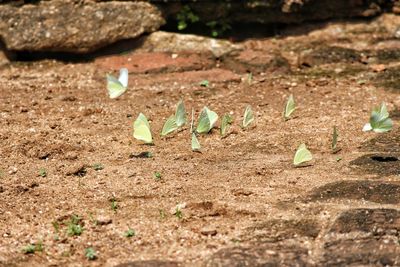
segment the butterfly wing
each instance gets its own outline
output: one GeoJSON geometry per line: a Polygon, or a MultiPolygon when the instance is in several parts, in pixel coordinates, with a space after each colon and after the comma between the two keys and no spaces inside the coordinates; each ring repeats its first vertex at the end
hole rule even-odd
{"type": "Polygon", "coordinates": [[[293,164],[296,166],[302,163],[312,160],[312,156],[311,152],[307,149],[305,144],[304,143],[300,145],[296,152],[294,157],[293,164]]]}
{"type": "Polygon", "coordinates": [[[176,123],[178,127],[179,127],[183,126],[186,122],[186,113],[183,101],[181,100],[180,100],[177,105],[175,116],[176,123]]]}
{"type": "Polygon", "coordinates": [[[133,136],[137,139],[146,143],[147,144],[151,144],[153,141],[149,123],[148,122],[146,117],[145,117],[141,112],[136,120],[135,119],[134,126],[134,132],[133,136]]]}
{"type": "Polygon", "coordinates": [[[285,119],[288,119],[293,112],[294,112],[295,108],[295,104],[293,95],[290,95],[287,101],[285,108],[284,115],[285,119]]]}
{"type": "Polygon", "coordinates": [[[217,113],[211,110],[206,107],[205,108],[206,112],[210,122],[210,129],[208,130],[212,130],[211,129],[214,125],[218,119],[218,117],[217,113]]]}
{"type": "Polygon", "coordinates": [[[196,128],[196,132],[199,133],[208,133],[211,129],[211,123],[208,115],[207,112],[206,108],[203,108],[203,109],[200,114],[197,127],[196,128]]]}
{"type": "Polygon", "coordinates": [[[387,132],[391,130],[393,126],[393,123],[391,119],[390,118],[386,118],[386,119],[372,123],[371,122],[371,126],[374,132],[380,133],[387,132]]]}
{"type": "Polygon", "coordinates": [[[233,121],[232,117],[228,114],[225,114],[222,118],[221,122],[220,131],[221,136],[224,136],[227,132],[229,128],[229,126],[233,121]]]}
{"type": "Polygon", "coordinates": [[[112,99],[116,98],[120,96],[126,91],[126,87],[125,87],[120,83],[121,82],[111,75],[107,74],[107,87],[109,95],[110,98],[112,99]]]}
{"type": "Polygon", "coordinates": [[[121,68],[120,70],[120,74],[118,80],[121,84],[123,87],[127,88],[128,84],[128,69],[124,68],[121,68]]]}
{"type": "Polygon", "coordinates": [[[177,126],[176,120],[174,115],[171,115],[167,120],[164,125],[161,134],[161,136],[165,136],[171,133],[177,129],[178,129],[178,124],[177,126]]]}
{"type": "Polygon", "coordinates": [[[201,148],[201,146],[197,138],[195,133],[192,133],[192,138],[191,143],[192,151],[199,151],[201,148]]]}
{"type": "Polygon", "coordinates": [[[247,106],[245,110],[242,126],[244,127],[242,128],[246,128],[250,123],[254,121],[253,110],[252,112],[251,106],[247,106]]]}

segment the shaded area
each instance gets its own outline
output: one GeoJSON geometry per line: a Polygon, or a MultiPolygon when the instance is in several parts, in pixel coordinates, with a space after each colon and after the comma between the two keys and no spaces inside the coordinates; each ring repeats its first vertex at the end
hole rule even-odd
{"type": "Polygon", "coordinates": [[[385,182],[361,180],[355,181],[342,181],[330,183],[327,184],[312,190],[308,195],[306,202],[337,200],[344,200],[348,199],[369,201],[384,204],[396,204],[400,203],[400,183],[394,182],[385,182]]]}
{"type": "Polygon", "coordinates": [[[382,176],[395,175],[400,174],[400,154],[396,154],[370,154],[364,155],[350,162],[350,165],[356,166],[358,170],[362,172],[362,173],[371,174],[373,173],[382,176]]]}

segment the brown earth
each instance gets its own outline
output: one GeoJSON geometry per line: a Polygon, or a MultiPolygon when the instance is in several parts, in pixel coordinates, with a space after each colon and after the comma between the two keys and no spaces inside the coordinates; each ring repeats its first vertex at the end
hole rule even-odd
{"type": "Polygon", "coordinates": [[[0,197],[0,266],[235,266],[400,266],[400,163],[399,122],[400,114],[399,55],[400,41],[384,25],[384,18],[371,22],[341,22],[313,26],[309,33],[297,34],[303,29],[295,29],[283,37],[247,40],[239,45],[243,48],[217,59],[207,53],[137,52],[102,57],[90,62],[70,63],[48,60],[29,62],[12,62],[1,67],[0,86],[0,197]],[[201,137],[202,153],[192,153],[188,127],[166,139],[160,138],[159,133],[166,118],[174,112],[175,104],[183,97],[187,110],[194,108],[197,114],[205,104],[221,115],[230,111],[236,120],[229,135],[221,140],[217,129],[201,137]],[[360,131],[368,119],[371,108],[386,101],[395,124],[393,131],[384,134],[366,133],[360,131]],[[130,68],[129,90],[117,100],[109,100],[105,86],[105,73],[115,72],[122,66],[130,68]],[[132,138],[132,123],[140,111],[150,119],[155,146],[144,146],[132,138]],[[292,165],[294,151],[304,141],[315,156],[311,166],[296,169],[292,165]],[[256,118],[254,125],[245,131],[238,127],[246,104],[252,105],[256,118]],[[284,122],[281,115],[284,103],[291,93],[298,104],[293,118],[284,122]],[[78,215],[84,232],[79,236],[68,236],[72,215],[78,215]],[[338,154],[331,154],[331,132],[334,125],[338,127],[340,137],[338,154]],[[42,244],[43,250],[25,255],[21,250],[31,243],[42,244]],[[84,250],[91,246],[98,254],[93,262],[86,259],[84,250]],[[182,219],[175,214],[177,204],[182,204],[182,219]],[[137,234],[130,238],[123,236],[130,227],[137,234]],[[200,87],[199,82],[209,79],[210,87],[200,87]],[[154,179],[154,172],[161,172],[161,180],[154,179]],[[248,79],[247,70],[252,72],[253,80],[248,79]],[[154,156],[148,159],[145,152],[150,152],[154,156]]]}

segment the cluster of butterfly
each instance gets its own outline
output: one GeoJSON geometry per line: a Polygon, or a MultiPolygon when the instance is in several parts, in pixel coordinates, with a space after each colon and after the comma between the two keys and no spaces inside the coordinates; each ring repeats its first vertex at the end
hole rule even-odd
{"type": "MultiPolygon", "coordinates": [[[[200,151],[201,146],[197,137],[198,134],[204,134],[209,133],[214,126],[218,119],[218,114],[207,107],[204,107],[200,113],[196,127],[194,130],[194,111],[192,108],[192,116],[190,129],[192,150],[195,151],[200,151]]],[[[183,101],[181,99],[177,105],[175,114],[170,116],[166,121],[161,131],[161,136],[164,137],[173,132],[183,127],[187,123],[186,112],[183,101]]],[[[146,144],[153,144],[153,139],[149,123],[144,114],[140,113],[134,123],[134,132],[133,136],[137,139],[144,142],[146,144]]],[[[221,136],[223,137],[227,134],[229,127],[233,122],[233,118],[229,114],[225,114],[221,120],[220,131],[221,136]]],[[[244,113],[243,121],[241,127],[244,128],[248,127],[253,120],[254,122],[254,116],[251,107],[247,106],[244,113]]]]}
{"type": "MultiPolygon", "coordinates": [[[[209,133],[214,126],[218,119],[218,114],[206,107],[204,107],[200,113],[196,129],[194,129],[194,111],[192,108],[192,114],[190,130],[191,136],[191,145],[193,151],[200,151],[201,146],[197,137],[197,134],[209,133]]],[[[393,128],[393,123],[389,116],[385,103],[382,103],[380,107],[374,108],[371,114],[369,122],[363,127],[363,131],[372,131],[380,133],[389,131],[393,128]]],[[[175,114],[170,116],[164,124],[161,132],[161,136],[165,136],[183,127],[187,123],[186,113],[183,101],[180,100],[176,108],[175,114]]],[[[127,90],[128,82],[128,69],[122,68],[118,79],[107,73],[107,88],[111,99],[121,96],[127,90]]],[[[134,132],[133,136],[146,144],[152,144],[153,140],[150,128],[150,124],[144,114],[140,113],[134,123],[134,132]]],[[[303,142],[298,148],[295,154],[293,163],[296,167],[312,160],[312,155],[303,142]]],[[[227,134],[229,127],[233,122],[233,119],[228,113],[221,118],[220,133],[223,138],[227,134]]],[[[285,120],[289,119],[291,115],[296,109],[293,95],[290,95],[286,103],[283,116],[285,120]]],[[[255,120],[251,106],[247,106],[244,113],[241,127],[246,128],[255,120]]],[[[332,149],[333,153],[338,152],[337,146],[338,136],[336,126],[334,126],[332,137],[332,149]]]]}

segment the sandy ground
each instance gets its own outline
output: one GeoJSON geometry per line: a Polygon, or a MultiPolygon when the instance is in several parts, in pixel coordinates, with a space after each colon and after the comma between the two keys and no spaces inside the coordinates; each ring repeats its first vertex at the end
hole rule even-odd
{"type": "Polygon", "coordinates": [[[89,62],[72,63],[50,60],[12,63],[0,69],[0,197],[0,266],[127,266],[400,266],[399,232],[400,228],[400,137],[399,133],[400,85],[400,40],[378,22],[332,23],[319,26],[301,34],[286,33],[282,37],[248,40],[240,44],[244,49],[217,59],[208,54],[189,51],[184,53],[134,52],[101,57],[89,62]],[[188,112],[193,107],[197,115],[205,104],[220,115],[231,113],[235,120],[226,139],[220,139],[218,127],[209,134],[200,136],[202,153],[191,152],[189,126],[167,138],[159,136],[164,121],[174,112],[176,104],[182,97],[188,112]],[[393,131],[383,134],[365,133],[360,130],[368,120],[371,108],[386,102],[394,122],[393,131]],[[129,90],[117,100],[108,99],[104,75],[109,72],[116,74],[120,66],[130,69],[129,90]],[[132,122],[141,111],[149,118],[156,145],[147,147],[132,137],[132,122]],[[294,169],[292,162],[296,148],[304,141],[314,156],[310,166],[294,169]],[[291,93],[298,106],[291,120],[282,120],[283,105],[291,93]],[[252,105],[256,121],[245,131],[239,127],[246,105],[252,105]],[[338,154],[331,153],[331,133],[336,124],[339,132],[338,154]],[[74,223],[84,229],[80,235],[70,235],[72,215],[80,216],[74,223]],[[96,251],[98,258],[90,262],[85,256],[85,249],[90,247],[96,251]],[[25,255],[22,251],[28,244],[37,244],[35,253],[25,255]],[[205,78],[210,82],[208,88],[198,85],[205,78]],[[140,157],[141,152],[151,152],[152,158],[140,157]],[[135,236],[125,237],[127,229],[134,230],[135,236]],[[177,204],[182,205],[180,217],[175,213],[177,204]],[[247,71],[252,72],[253,79],[249,82],[247,71]],[[161,173],[161,179],[155,179],[154,172],[161,173]]]}

